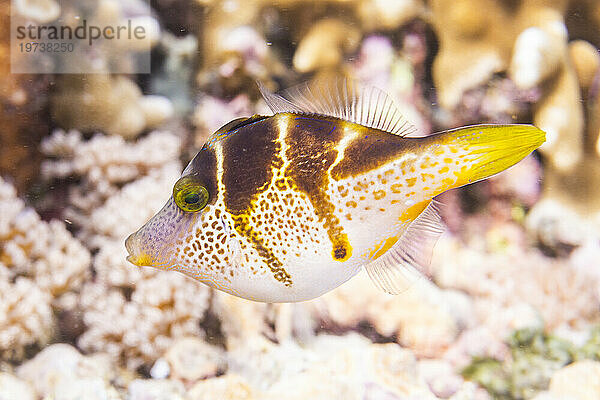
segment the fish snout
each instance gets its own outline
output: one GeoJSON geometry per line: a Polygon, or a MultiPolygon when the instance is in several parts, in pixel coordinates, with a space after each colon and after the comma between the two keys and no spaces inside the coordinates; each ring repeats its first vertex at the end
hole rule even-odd
{"type": "Polygon", "coordinates": [[[125,246],[129,255],[126,258],[129,262],[139,267],[144,266],[152,266],[152,257],[143,250],[143,246],[141,246],[140,239],[139,231],[129,235],[125,242],[125,246]]]}

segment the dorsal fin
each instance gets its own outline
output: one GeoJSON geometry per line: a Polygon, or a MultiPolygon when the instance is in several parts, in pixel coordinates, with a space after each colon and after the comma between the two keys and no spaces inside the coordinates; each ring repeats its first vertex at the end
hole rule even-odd
{"type": "Polygon", "coordinates": [[[392,294],[398,294],[405,290],[416,280],[424,276],[430,277],[429,265],[433,248],[444,227],[438,209],[439,202],[432,200],[416,219],[410,223],[400,238],[387,252],[365,267],[369,276],[375,285],[386,292],[392,294]]]}
{"type": "Polygon", "coordinates": [[[401,136],[406,136],[416,133],[417,129],[409,123],[398,109],[391,97],[383,91],[375,87],[364,87],[354,80],[344,79],[319,79],[300,84],[277,94],[270,92],[262,83],[258,82],[259,89],[270,109],[275,113],[287,112],[324,115],[334,117],[401,136]]]}

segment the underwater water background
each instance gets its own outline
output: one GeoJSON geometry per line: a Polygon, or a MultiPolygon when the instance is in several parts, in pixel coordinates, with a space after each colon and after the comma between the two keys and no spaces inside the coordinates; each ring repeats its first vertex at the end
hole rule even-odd
{"type": "Polygon", "coordinates": [[[0,400],[57,399],[525,399],[600,399],[600,10],[596,0],[277,0],[157,0],[153,2],[104,0],[95,2],[2,0],[0,8],[0,400]],[[439,195],[446,231],[437,242],[431,261],[431,280],[422,279],[400,295],[392,296],[377,289],[364,272],[315,300],[290,304],[267,304],[248,301],[211,289],[176,272],[136,267],[126,261],[125,238],[155,214],[167,200],[184,167],[213,132],[234,118],[270,113],[255,82],[259,81],[274,92],[315,77],[347,77],[385,90],[422,136],[471,123],[531,123],[547,132],[547,142],[515,166],[489,179],[439,195]],[[110,73],[115,70],[139,67],[143,48],[130,44],[108,48],[108,39],[80,55],[22,53],[11,59],[17,43],[10,40],[13,27],[53,23],[76,27],[84,19],[98,26],[117,26],[131,20],[146,27],[150,73],[110,73]],[[18,61],[43,70],[78,65],[87,73],[11,73],[11,66],[18,61]]]}

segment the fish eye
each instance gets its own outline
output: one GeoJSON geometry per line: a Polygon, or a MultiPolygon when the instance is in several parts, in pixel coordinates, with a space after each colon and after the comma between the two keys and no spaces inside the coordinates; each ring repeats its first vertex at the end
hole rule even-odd
{"type": "Polygon", "coordinates": [[[203,209],[207,205],[209,198],[209,194],[207,188],[201,184],[192,177],[188,175],[179,179],[174,186],[173,191],[173,197],[176,204],[182,211],[189,212],[197,212],[203,209]]]}

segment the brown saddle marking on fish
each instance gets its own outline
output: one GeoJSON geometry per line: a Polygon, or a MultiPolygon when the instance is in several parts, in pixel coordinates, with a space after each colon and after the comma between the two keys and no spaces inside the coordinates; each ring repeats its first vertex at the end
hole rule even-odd
{"type": "Polygon", "coordinates": [[[267,247],[261,233],[254,228],[251,223],[251,217],[258,206],[256,202],[258,196],[268,190],[276,169],[281,167],[283,162],[280,156],[281,145],[278,140],[278,131],[273,117],[259,119],[253,123],[245,125],[239,128],[237,134],[228,136],[227,139],[219,142],[223,149],[223,172],[222,181],[225,189],[224,200],[227,211],[232,215],[235,229],[240,235],[247,238],[260,257],[264,260],[276,280],[290,287],[293,283],[290,275],[285,269],[282,263],[271,249],[267,247]]]}
{"type": "Polygon", "coordinates": [[[338,152],[336,146],[344,136],[344,131],[341,126],[343,121],[334,118],[296,115],[288,127],[288,132],[286,137],[288,146],[287,157],[291,162],[285,173],[292,180],[295,189],[306,193],[314,208],[318,218],[324,225],[332,244],[332,259],[342,262],[348,260],[352,254],[352,248],[340,222],[339,218],[335,214],[335,208],[327,192],[329,181],[328,169],[335,162],[338,152]]]}
{"type": "Polygon", "coordinates": [[[228,136],[226,140],[219,142],[223,149],[223,173],[222,180],[225,190],[224,199],[227,209],[233,214],[243,213],[251,207],[253,199],[259,194],[265,191],[273,178],[273,169],[282,166],[282,161],[279,155],[281,145],[278,140],[278,133],[277,128],[274,124],[274,118],[270,117],[242,127],[238,130],[237,134],[228,136]]]}
{"type": "Polygon", "coordinates": [[[334,180],[340,180],[348,177],[352,177],[372,171],[397,158],[407,151],[412,152],[417,147],[421,145],[421,140],[414,138],[408,139],[386,132],[376,129],[353,124],[353,129],[357,130],[360,134],[358,138],[350,143],[345,149],[343,159],[331,170],[331,175],[334,180]]]}

